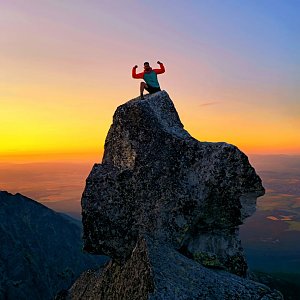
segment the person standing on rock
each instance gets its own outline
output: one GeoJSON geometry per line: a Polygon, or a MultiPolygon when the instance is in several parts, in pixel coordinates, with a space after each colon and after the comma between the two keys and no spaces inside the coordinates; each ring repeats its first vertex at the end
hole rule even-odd
{"type": "Polygon", "coordinates": [[[144,79],[145,82],[141,82],[140,87],[140,95],[141,99],[145,99],[143,93],[145,88],[150,94],[152,94],[156,92],[161,91],[159,83],[157,77],[158,74],[161,74],[165,72],[165,68],[163,64],[159,61],[156,62],[160,65],[160,69],[152,69],[149,64],[149,62],[145,62],[144,65],[144,71],[140,73],[136,74],[137,65],[134,66],[132,70],[132,77],[135,79],[144,79]]]}

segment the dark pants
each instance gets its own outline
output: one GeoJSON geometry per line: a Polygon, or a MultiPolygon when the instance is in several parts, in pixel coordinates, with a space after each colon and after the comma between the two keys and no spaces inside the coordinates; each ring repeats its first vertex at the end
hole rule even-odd
{"type": "Polygon", "coordinates": [[[155,93],[159,91],[161,91],[160,87],[153,87],[149,85],[147,85],[147,88],[145,85],[145,89],[151,94],[155,93]]]}

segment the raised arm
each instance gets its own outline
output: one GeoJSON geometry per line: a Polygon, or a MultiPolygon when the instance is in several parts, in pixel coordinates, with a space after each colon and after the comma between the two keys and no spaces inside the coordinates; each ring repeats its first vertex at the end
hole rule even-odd
{"type": "Polygon", "coordinates": [[[143,79],[144,73],[142,72],[143,73],[138,73],[137,75],[136,70],[138,66],[137,65],[133,67],[132,70],[132,78],[139,79],[143,79]]]}
{"type": "Polygon", "coordinates": [[[153,69],[153,71],[157,74],[161,74],[165,72],[165,68],[163,64],[163,63],[160,62],[160,61],[156,62],[160,65],[160,69],[153,69]]]}

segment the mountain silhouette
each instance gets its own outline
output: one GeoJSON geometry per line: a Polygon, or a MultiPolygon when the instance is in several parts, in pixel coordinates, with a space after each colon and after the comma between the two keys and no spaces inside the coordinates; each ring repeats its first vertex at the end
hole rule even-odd
{"type": "Polygon", "coordinates": [[[51,299],[56,295],[59,290],[68,288],[79,275],[85,270],[89,268],[97,268],[104,264],[105,257],[93,256],[83,253],[81,236],[82,232],[82,226],[80,222],[66,215],[55,212],[41,204],[20,194],[13,195],[4,191],[0,191],[0,299],[51,299]]]}

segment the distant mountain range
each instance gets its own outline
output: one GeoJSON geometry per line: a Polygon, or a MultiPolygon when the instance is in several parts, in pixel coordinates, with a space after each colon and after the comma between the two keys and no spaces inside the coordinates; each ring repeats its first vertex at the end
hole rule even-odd
{"type": "Polygon", "coordinates": [[[98,268],[102,266],[107,259],[102,256],[90,255],[83,253],[81,235],[82,231],[81,222],[63,214],[55,212],[41,204],[20,194],[13,195],[4,191],[0,191],[0,299],[51,299],[62,289],[68,288],[81,273],[86,270],[92,268],[98,268]]]}

